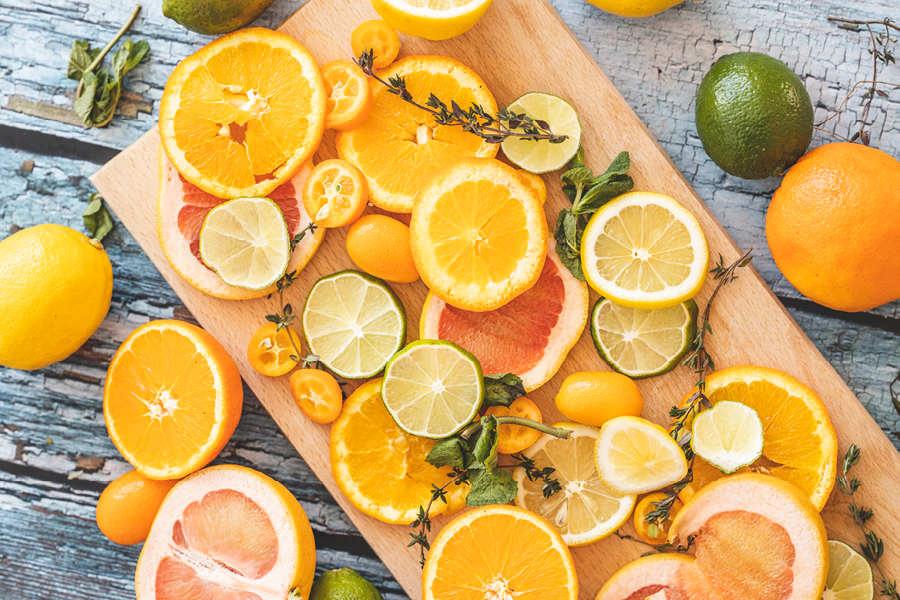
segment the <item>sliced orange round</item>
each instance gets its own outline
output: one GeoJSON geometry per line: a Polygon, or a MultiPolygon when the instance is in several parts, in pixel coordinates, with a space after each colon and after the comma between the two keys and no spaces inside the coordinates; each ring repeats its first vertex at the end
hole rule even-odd
{"type": "Polygon", "coordinates": [[[241,379],[237,367],[224,348],[208,332],[188,323],[171,320],[157,320],[138,327],[122,344],[111,361],[105,382],[103,406],[106,425],[111,439],[125,459],[143,476],[153,479],[176,479],[184,477],[209,463],[227,443],[240,420],[243,398],[241,379]]]}
{"type": "MultiPolygon", "coordinates": [[[[357,166],[368,179],[372,204],[391,212],[408,213],[412,211],[416,194],[423,185],[446,166],[466,157],[495,157],[499,144],[490,144],[474,134],[465,132],[460,126],[439,125],[431,114],[406,102],[379,83],[372,82],[373,107],[370,116],[362,125],[348,132],[339,132],[336,138],[338,156],[357,166]]],[[[432,93],[449,107],[454,100],[462,109],[468,110],[474,102],[491,114],[496,112],[497,104],[482,79],[468,67],[453,59],[441,56],[410,56],[395,62],[378,74],[385,81],[396,76],[404,78],[407,89],[416,101],[424,104],[432,93]]]]}
{"type": "Polygon", "coordinates": [[[318,226],[325,228],[336,228],[351,224],[359,218],[365,209],[369,195],[367,182],[360,170],[351,164],[341,159],[330,159],[316,165],[303,186],[303,202],[306,212],[318,226]]]}
{"type": "Polygon", "coordinates": [[[284,486],[265,475],[248,468],[235,465],[221,465],[204,469],[177,483],[162,503],[139,559],[135,575],[136,600],[284,600],[288,598],[309,598],[316,562],[315,542],[306,514],[297,500],[284,486]]]}
{"type": "Polygon", "coordinates": [[[423,571],[423,600],[473,600],[477,599],[556,600],[576,600],[578,596],[578,582],[571,554],[562,537],[550,523],[528,510],[508,505],[488,505],[462,514],[443,528],[431,545],[423,571]]]}
{"type": "Polygon", "coordinates": [[[266,196],[296,173],[318,147],[324,128],[327,94],[318,65],[307,49],[288,35],[263,28],[248,28],[220,37],[180,63],[169,77],[160,103],[159,130],[163,148],[176,169],[189,181],[203,190],[220,198],[266,196]]]}
{"type": "Polygon", "coordinates": [[[414,261],[422,279],[435,295],[456,308],[478,312],[495,310],[532,287],[540,277],[548,251],[548,231],[543,207],[535,191],[510,167],[495,159],[470,158],[461,160],[446,168],[426,184],[418,194],[410,223],[410,242],[414,261]]]}
{"type": "Polygon", "coordinates": [[[345,131],[355,128],[366,120],[371,111],[372,103],[371,92],[367,76],[359,66],[351,61],[342,59],[329,62],[322,66],[322,73],[327,95],[327,109],[324,127],[340,131],[345,131]]]}

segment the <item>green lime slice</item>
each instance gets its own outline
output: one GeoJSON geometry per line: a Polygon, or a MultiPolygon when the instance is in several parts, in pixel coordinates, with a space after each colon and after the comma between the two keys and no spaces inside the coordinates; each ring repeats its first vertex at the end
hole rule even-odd
{"type": "Polygon", "coordinates": [[[284,275],[290,259],[290,236],[288,226],[282,211],[276,203],[266,198],[248,197],[227,201],[210,210],[205,219],[200,233],[199,248],[203,262],[217,273],[225,283],[232,286],[256,290],[264,289],[272,285],[284,275]]]}
{"type": "Polygon", "coordinates": [[[557,96],[545,93],[531,92],[520,97],[508,106],[507,110],[514,113],[523,113],[535,120],[541,120],[547,123],[554,134],[568,136],[562,143],[552,143],[548,140],[530,141],[517,137],[507,137],[501,144],[504,153],[511,162],[529,172],[538,174],[558,170],[565,166],[575,155],[580,145],[581,133],[581,125],[574,107],[567,101],[557,96]]]}
{"type": "Polygon", "coordinates": [[[591,316],[591,332],[595,347],[603,360],[616,371],[633,379],[647,378],[667,373],[676,367],[687,353],[696,334],[698,307],[692,299],[671,307],[651,310],[631,308],[616,304],[607,298],[600,298],[594,306],[591,316]]]}
{"type": "Polygon", "coordinates": [[[406,318],[404,309],[399,299],[384,281],[357,271],[347,270],[324,277],[315,283],[309,293],[302,314],[302,326],[311,353],[317,355],[322,363],[339,376],[352,379],[369,378],[380,372],[406,341],[406,318]]]}
{"type": "Polygon", "coordinates": [[[740,468],[751,464],[761,456],[764,445],[763,425],[756,411],[743,403],[727,400],[716,402],[714,407],[700,413],[693,421],[691,443],[694,453],[726,474],[734,473],[740,468]]]}
{"type": "Polygon", "coordinates": [[[866,559],[858,552],[845,543],[837,540],[828,540],[829,558],[829,569],[822,600],[872,600],[874,596],[874,588],[872,568],[866,559]]]}
{"type": "Polygon", "coordinates": [[[409,434],[426,438],[439,439],[451,436],[471,422],[481,407],[484,396],[483,373],[479,362],[473,355],[451,342],[435,340],[419,340],[408,345],[391,359],[386,368],[382,385],[382,398],[388,411],[401,429],[409,434]]]}

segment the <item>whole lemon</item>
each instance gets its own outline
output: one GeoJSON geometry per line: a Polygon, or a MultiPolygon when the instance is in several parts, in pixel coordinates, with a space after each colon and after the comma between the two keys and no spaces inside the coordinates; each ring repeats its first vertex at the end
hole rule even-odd
{"type": "Polygon", "coordinates": [[[156,480],[148,479],[133,470],[124,474],[109,484],[101,494],[96,509],[96,521],[102,533],[113,542],[122,545],[132,545],[144,542],[147,538],[156,515],[167,494],[179,480],[156,480]]]}
{"type": "Polygon", "coordinates": [[[679,4],[684,0],[586,0],[591,4],[596,7],[609,13],[625,17],[646,17],[653,16],[679,4]]]}
{"type": "Polygon", "coordinates": [[[54,224],[44,224],[24,229],[0,241],[0,365],[16,369],[28,370],[39,369],[64,359],[76,351],[97,329],[108,312],[112,291],[112,266],[101,244],[68,227],[54,224]]]}
{"type": "Polygon", "coordinates": [[[877,149],[850,143],[830,143],[808,152],[791,168],[774,194],[766,217],[766,237],[775,263],[790,283],[811,300],[832,309],[850,312],[868,310],[900,298],[900,161],[877,149]]]}
{"type": "Polygon", "coordinates": [[[410,231],[408,226],[401,222],[388,216],[377,214],[363,216],[354,222],[347,233],[346,246],[349,257],[365,272],[387,281],[406,283],[413,282],[419,279],[419,274],[414,263],[410,245],[410,231]]]}
{"type": "Polygon", "coordinates": [[[555,399],[557,407],[566,418],[579,423],[599,427],[611,419],[622,416],[640,416],[644,402],[638,386],[629,377],[613,372],[579,372],[568,376],[564,381],[560,390],[555,399]]]}

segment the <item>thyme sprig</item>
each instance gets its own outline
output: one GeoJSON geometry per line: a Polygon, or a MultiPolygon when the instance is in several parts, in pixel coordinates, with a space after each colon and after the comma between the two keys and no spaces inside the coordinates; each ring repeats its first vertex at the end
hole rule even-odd
{"type": "Polygon", "coordinates": [[[712,404],[705,394],[705,375],[715,369],[714,360],[706,348],[707,335],[713,335],[710,320],[713,303],[723,287],[737,278],[738,269],[748,266],[752,259],[752,247],[739,258],[729,265],[725,265],[720,253],[716,266],[709,271],[718,282],[699,319],[697,334],[692,342],[690,351],[682,363],[697,375],[696,390],[688,399],[684,407],[673,406],[668,413],[673,420],[669,433],[683,451],[688,462],[688,471],[684,478],[674,484],[662,500],[652,503],[655,510],[649,512],[645,517],[646,522],[660,526],[669,519],[672,506],[679,493],[692,482],[694,454],[690,444],[692,435],[688,425],[702,409],[711,408],[712,404]]]}
{"type": "Polygon", "coordinates": [[[465,131],[481,137],[486,143],[497,144],[512,136],[530,141],[546,140],[553,144],[563,143],[569,136],[555,134],[546,121],[533,118],[524,113],[516,113],[505,108],[499,110],[496,115],[489,113],[479,104],[474,103],[467,109],[463,109],[453,100],[448,108],[445,102],[432,93],[423,104],[415,100],[408,89],[405,78],[398,75],[391,77],[386,81],[376,74],[373,66],[374,58],[374,51],[370,49],[363,52],[355,61],[365,73],[385,86],[389,92],[398,96],[405,101],[431,114],[437,124],[447,126],[460,126],[465,131]]]}
{"type": "Polygon", "coordinates": [[[543,482],[542,489],[542,494],[545,498],[549,498],[561,491],[561,487],[557,479],[551,477],[555,473],[555,469],[551,467],[546,467],[542,469],[537,468],[533,459],[526,457],[521,454],[516,454],[511,457],[516,460],[516,466],[523,468],[529,481],[534,482],[539,480],[543,482]]]}
{"type": "Polygon", "coordinates": [[[900,594],[896,580],[888,580],[881,566],[880,561],[884,552],[884,542],[867,524],[874,516],[873,508],[867,508],[856,500],[856,494],[863,483],[855,476],[849,479],[849,471],[858,464],[861,456],[861,449],[853,443],[848,449],[842,465],[842,472],[837,481],[840,492],[849,497],[850,502],[849,511],[855,522],[863,533],[865,543],[860,544],[861,552],[877,571],[880,581],[881,588],[880,595],[891,600],[900,600],[900,594]]]}
{"type": "MultiPolygon", "coordinates": [[[[649,544],[643,540],[630,535],[622,533],[617,529],[614,533],[620,539],[629,540],[649,546],[653,549],[641,555],[642,557],[652,555],[656,553],[687,553],[696,541],[696,535],[692,535],[688,537],[685,545],[675,545],[667,542],[659,545],[653,545],[649,544]]],[[[651,525],[649,531],[653,536],[652,528],[656,525],[651,525]]]]}

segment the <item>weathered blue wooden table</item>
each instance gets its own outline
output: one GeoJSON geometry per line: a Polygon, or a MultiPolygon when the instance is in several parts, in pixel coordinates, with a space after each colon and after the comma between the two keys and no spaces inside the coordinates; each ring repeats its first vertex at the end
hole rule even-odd
{"type": "MultiPolygon", "coordinates": [[[[900,417],[891,405],[888,385],[900,369],[900,301],[860,314],[838,314],[807,301],[783,279],[768,254],[764,232],[765,209],[778,180],[747,182],[725,175],[704,154],[693,125],[693,100],[703,75],[718,56],[741,50],[761,51],[782,59],[803,79],[815,105],[817,122],[834,112],[853,83],[871,76],[868,34],[840,29],[825,19],[830,15],[859,19],[900,18],[896,0],[855,0],[810,2],[806,0],[691,0],[649,20],[629,20],[608,15],[578,0],[550,0],[740,245],[757,249],[753,264],[899,448],[900,417]]],[[[0,368],[0,598],[133,598],[132,574],[140,547],[118,547],[104,538],[94,523],[94,507],[105,484],[130,468],[107,437],[101,406],[104,371],[116,348],[136,326],[156,318],[193,319],[125,229],[119,225],[104,243],[114,266],[114,293],[110,314],[90,341],[68,360],[32,373],[0,368]]],[[[154,124],[165,79],[177,62],[211,39],[188,32],[161,15],[160,0],[148,0],[129,35],[151,42],[150,59],[129,74],[117,116],[108,128],[83,130],[70,108],[74,83],[65,79],[65,67],[73,39],[86,39],[102,46],[126,19],[132,4],[113,0],[0,0],[0,239],[24,227],[52,221],[82,230],[81,216],[92,188],[87,177],[154,124]]],[[[349,565],[373,581],[390,600],[405,597],[396,583],[247,388],[241,425],[217,461],[248,465],[281,480],[301,501],[315,529],[319,571],[349,565]]],[[[900,157],[900,90],[872,104],[872,145],[900,157]]],[[[275,27],[303,2],[298,0],[277,0],[256,24],[275,27]]],[[[859,92],[844,113],[827,126],[849,136],[860,114],[859,92]]],[[[885,81],[900,81],[900,68],[892,66],[882,72],[885,81]]],[[[837,140],[817,131],[812,145],[837,140]]]]}

